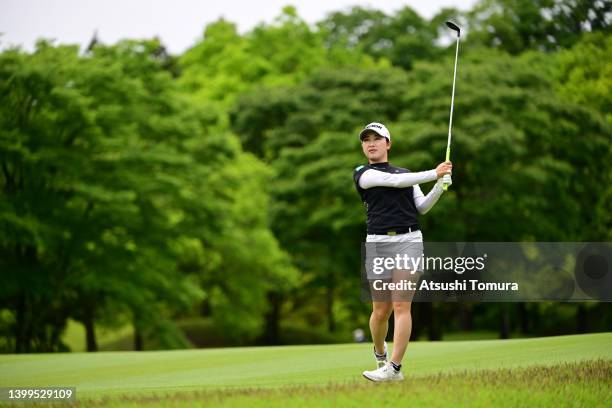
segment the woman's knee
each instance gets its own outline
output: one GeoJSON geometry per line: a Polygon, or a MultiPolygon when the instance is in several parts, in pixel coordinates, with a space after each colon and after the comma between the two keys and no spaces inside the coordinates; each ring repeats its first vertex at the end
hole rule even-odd
{"type": "Polygon", "coordinates": [[[388,320],[393,310],[393,307],[391,303],[387,303],[389,304],[384,304],[374,305],[372,313],[372,317],[377,320],[384,321],[388,320]]]}
{"type": "Polygon", "coordinates": [[[396,315],[403,314],[410,314],[411,308],[411,302],[400,301],[398,302],[393,302],[393,310],[396,315]]]}

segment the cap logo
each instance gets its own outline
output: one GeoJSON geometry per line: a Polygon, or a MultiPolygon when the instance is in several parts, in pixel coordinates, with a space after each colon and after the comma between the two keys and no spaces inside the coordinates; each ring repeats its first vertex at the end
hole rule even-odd
{"type": "Polygon", "coordinates": [[[391,140],[389,131],[388,130],[383,124],[376,122],[372,122],[368,124],[367,124],[365,128],[361,131],[359,135],[361,140],[363,141],[364,139],[365,134],[366,136],[368,130],[372,130],[377,134],[385,138],[389,141],[391,140]]]}

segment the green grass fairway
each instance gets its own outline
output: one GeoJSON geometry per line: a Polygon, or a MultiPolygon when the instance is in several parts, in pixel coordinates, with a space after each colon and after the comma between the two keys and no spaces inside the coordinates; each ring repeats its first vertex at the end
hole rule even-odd
{"type": "Polygon", "coordinates": [[[449,374],[441,374],[415,377],[400,383],[388,384],[376,384],[363,381],[338,384],[268,388],[176,392],[161,394],[121,396],[86,401],[87,406],[109,407],[113,408],[138,407],[158,408],[169,407],[241,407],[258,408],[365,407],[471,407],[483,408],[498,407],[609,407],[612,402],[612,361],[597,360],[548,366],[532,366],[527,368],[487,370],[449,374]]]}
{"type": "MultiPolygon", "coordinates": [[[[370,344],[331,345],[214,349],[147,352],[116,352],[23,355],[0,355],[0,386],[76,386],[78,399],[113,397],[113,406],[137,406],[147,401],[154,403],[201,404],[202,399],[189,399],[187,391],[201,391],[216,401],[231,404],[244,398],[253,399],[250,404],[272,395],[278,403],[289,389],[308,406],[316,402],[332,405],[337,396],[329,391],[338,388],[340,403],[350,403],[353,390],[364,398],[374,398],[372,384],[361,378],[361,371],[373,368],[370,344]],[[172,400],[160,402],[160,395],[171,393],[172,400]],[[232,396],[226,401],[221,401],[223,394],[232,396]],[[328,397],[317,399],[319,393],[328,397]],[[252,391],[253,387],[267,390],[252,391]]],[[[564,392],[591,393],[595,398],[610,397],[612,346],[612,333],[524,339],[441,342],[416,342],[410,344],[404,364],[404,371],[408,378],[401,387],[418,386],[423,393],[423,405],[431,398],[452,403],[444,391],[437,397],[426,393],[429,383],[464,391],[498,377],[520,382],[515,385],[518,393],[522,379],[506,370],[539,366],[529,374],[535,379],[540,375],[544,384],[548,376],[561,375],[564,392]],[[584,372],[585,392],[575,385],[581,380],[573,372],[584,372]],[[597,391],[601,381],[608,384],[602,391],[597,391]],[[599,382],[589,383],[591,377],[599,378],[599,382]],[[588,364],[566,365],[590,360],[588,364]],[[476,370],[491,370],[486,375],[476,370]],[[561,364],[554,370],[544,368],[561,364]]],[[[404,395],[399,384],[385,385],[387,391],[404,395]]],[[[510,392],[513,386],[499,380],[500,390],[510,392]]],[[[491,388],[488,395],[492,398],[498,394],[491,388]]],[[[538,393],[524,393],[530,397],[538,393]]],[[[557,394],[550,391],[550,398],[557,394]]]]}

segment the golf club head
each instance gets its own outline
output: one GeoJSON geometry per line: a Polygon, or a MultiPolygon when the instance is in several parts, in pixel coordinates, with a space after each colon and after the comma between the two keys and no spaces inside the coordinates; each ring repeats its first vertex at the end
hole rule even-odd
{"type": "Polygon", "coordinates": [[[459,38],[460,34],[460,30],[459,26],[454,23],[451,21],[445,21],[446,25],[451,29],[457,32],[457,35],[459,38]]]}

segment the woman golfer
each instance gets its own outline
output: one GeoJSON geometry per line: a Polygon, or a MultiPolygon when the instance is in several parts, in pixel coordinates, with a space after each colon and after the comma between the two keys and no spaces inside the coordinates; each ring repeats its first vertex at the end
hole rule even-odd
{"type": "MultiPolygon", "coordinates": [[[[375,370],[362,372],[365,378],[374,381],[391,381],[402,380],[401,364],[410,337],[412,325],[411,314],[411,306],[414,290],[392,290],[390,296],[388,291],[377,292],[384,283],[417,280],[422,268],[405,269],[394,267],[388,275],[378,275],[382,279],[373,280],[371,272],[373,259],[392,258],[401,255],[407,254],[411,257],[420,257],[423,251],[423,240],[418,221],[418,214],[424,214],[435,204],[443,192],[443,184],[453,184],[450,176],[453,165],[449,161],[439,164],[436,169],[420,172],[414,172],[390,165],[388,161],[388,152],[391,147],[391,135],[382,123],[370,123],[360,133],[363,152],[369,161],[367,165],[357,167],[354,172],[354,182],[367,210],[366,261],[370,282],[377,282],[373,285],[372,296],[373,310],[369,322],[374,348],[374,356],[379,367],[375,370]],[[388,329],[388,321],[392,312],[394,313],[394,327],[393,350],[390,361],[387,360],[387,346],[385,340],[388,329]],[[425,196],[418,184],[428,182],[438,180],[431,191],[425,196]]],[[[374,270],[374,274],[381,272],[374,270]]]]}

